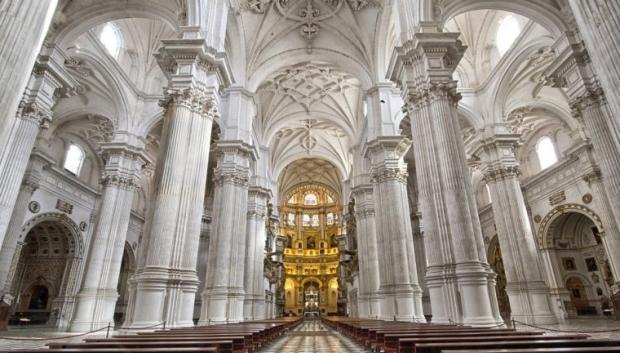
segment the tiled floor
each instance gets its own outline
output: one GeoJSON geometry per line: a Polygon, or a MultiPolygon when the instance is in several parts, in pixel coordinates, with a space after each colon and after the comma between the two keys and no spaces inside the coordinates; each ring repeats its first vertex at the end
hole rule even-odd
{"type": "Polygon", "coordinates": [[[335,331],[327,328],[317,319],[313,320],[308,319],[293,331],[280,338],[270,345],[261,349],[259,353],[347,353],[370,352],[354,342],[335,331]]]}
{"type": "MultiPolygon", "coordinates": [[[[260,353],[309,353],[313,352],[322,353],[355,353],[368,352],[360,346],[332,330],[328,329],[317,320],[307,320],[295,329],[261,350],[260,353]]],[[[44,347],[51,340],[35,341],[19,341],[6,338],[52,338],[76,334],[63,332],[44,327],[30,327],[28,328],[13,328],[9,331],[0,333],[0,351],[9,349],[44,347]]],[[[573,319],[558,325],[545,325],[546,328],[590,333],[594,338],[611,338],[620,339],[620,321],[598,318],[573,319]],[[591,333],[594,331],[609,331],[611,332],[591,333]]],[[[81,342],[86,336],[75,336],[67,341],[81,342]]],[[[89,338],[96,337],[105,337],[105,331],[88,335],[89,338]]],[[[521,325],[517,325],[518,330],[528,329],[521,325]]],[[[120,332],[109,332],[112,334],[120,332]]]]}

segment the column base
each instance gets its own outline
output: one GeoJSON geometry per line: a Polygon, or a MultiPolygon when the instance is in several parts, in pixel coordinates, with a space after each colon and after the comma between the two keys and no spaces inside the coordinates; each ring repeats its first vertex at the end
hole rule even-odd
{"type": "Polygon", "coordinates": [[[511,283],[507,283],[506,290],[509,299],[511,310],[511,319],[529,324],[557,324],[558,320],[552,311],[550,305],[550,300],[549,289],[544,282],[511,283]]]}
{"type": "Polygon", "coordinates": [[[416,312],[416,294],[412,285],[407,284],[405,285],[383,285],[379,288],[379,292],[382,298],[381,301],[381,309],[380,320],[390,321],[426,322],[422,312],[416,312]]]}
{"type": "Polygon", "coordinates": [[[243,321],[243,316],[245,292],[243,288],[225,287],[208,288],[202,293],[203,303],[200,319],[198,323],[199,326],[218,324],[231,323],[235,323],[243,321]]]}
{"type": "Polygon", "coordinates": [[[167,328],[186,327],[194,326],[193,315],[195,295],[199,284],[195,271],[185,271],[161,268],[148,268],[136,274],[133,280],[136,284],[135,295],[131,296],[129,306],[132,310],[123,326],[126,329],[132,329],[149,327],[165,323],[167,328]]]}
{"type": "Polygon", "coordinates": [[[504,324],[497,306],[492,304],[497,303],[495,295],[495,274],[486,263],[475,262],[457,264],[455,268],[463,314],[462,323],[467,325],[484,327],[485,326],[494,326],[504,324]]]}
{"type": "Polygon", "coordinates": [[[73,332],[85,332],[100,329],[109,326],[114,327],[114,313],[117,301],[119,296],[115,289],[102,289],[100,290],[95,289],[91,290],[84,290],[78,294],[77,298],[75,318],[71,321],[68,331],[73,332]]]}

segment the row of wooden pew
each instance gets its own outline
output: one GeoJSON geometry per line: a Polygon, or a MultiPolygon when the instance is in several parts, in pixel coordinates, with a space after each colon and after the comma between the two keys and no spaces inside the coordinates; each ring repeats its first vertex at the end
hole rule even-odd
{"type": "Polygon", "coordinates": [[[535,353],[544,352],[553,353],[620,352],[620,340],[591,339],[588,335],[575,333],[554,335],[546,335],[538,331],[520,331],[510,328],[485,328],[466,326],[382,321],[376,320],[364,320],[336,317],[322,317],[323,323],[349,337],[375,352],[398,353],[535,353]]]}
{"type": "Polygon", "coordinates": [[[228,324],[164,330],[158,330],[150,332],[140,332],[136,334],[115,335],[110,338],[96,338],[86,339],[82,342],[57,342],[48,344],[49,349],[29,350],[15,350],[15,352],[60,352],[65,353],[74,352],[97,353],[131,353],[154,352],[181,353],[185,352],[200,353],[252,353],[299,324],[303,320],[295,318],[283,318],[275,320],[252,321],[234,324],[228,324]]]}

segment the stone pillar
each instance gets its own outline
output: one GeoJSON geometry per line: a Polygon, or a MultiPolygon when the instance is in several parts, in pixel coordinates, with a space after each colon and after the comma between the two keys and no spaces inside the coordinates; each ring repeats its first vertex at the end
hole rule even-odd
{"type": "Polygon", "coordinates": [[[355,214],[357,221],[357,236],[359,267],[359,295],[358,300],[359,314],[359,318],[378,319],[381,315],[381,297],[379,293],[380,278],[379,275],[379,256],[377,246],[377,231],[375,219],[375,210],[373,194],[373,188],[371,184],[357,186],[352,190],[352,194],[355,200],[355,214]]]}
{"type": "Polygon", "coordinates": [[[410,219],[406,185],[407,174],[405,165],[402,159],[409,147],[409,140],[400,136],[382,136],[368,143],[366,148],[372,164],[372,173],[373,193],[375,205],[378,252],[382,254],[379,261],[380,273],[380,281],[379,292],[382,297],[381,304],[381,319],[387,320],[414,321],[424,322],[421,297],[422,293],[417,280],[417,274],[410,219]]]}
{"type": "Polygon", "coordinates": [[[130,283],[132,287],[125,326],[132,328],[156,325],[165,321],[168,327],[194,326],[193,317],[195,297],[199,282],[196,273],[196,268],[206,185],[212,125],[218,111],[220,87],[230,85],[230,75],[227,64],[222,55],[215,56],[213,49],[208,47],[195,28],[185,28],[181,39],[162,40],[163,46],[155,56],[169,81],[165,99],[160,103],[166,109],[163,131],[161,152],[158,163],[155,180],[156,189],[153,198],[152,215],[146,229],[147,235],[143,241],[138,269],[130,283]]]}
{"type": "Polygon", "coordinates": [[[265,303],[265,292],[264,267],[265,253],[266,231],[266,224],[265,220],[267,208],[267,202],[271,195],[271,191],[258,187],[254,186],[249,188],[247,216],[247,229],[245,265],[244,274],[244,286],[246,294],[244,301],[244,307],[243,314],[244,320],[261,320],[266,318],[265,303]]]}
{"type": "Polygon", "coordinates": [[[106,161],[101,182],[103,186],[102,198],[98,214],[98,218],[90,245],[82,287],[77,297],[76,310],[69,331],[80,332],[94,330],[105,327],[110,323],[114,323],[114,311],[119,294],[117,290],[121,264],[123,256],[135,189],[139,187],[140,171],[145,161],[140,155],[140,149],[121,143],[113,143],[102,146],[104,157],[106,161]]]}
{"type": "Polygon", "coordinates": [[[469,174],[467,170],[465,154],[456,108],[461,96],[456,93],[457,82],[452,79],[452,74],[466,49],[457,38],[460,34],[439,32],[432,22],[417,33],[412,41],[405,42],[403,47],[396,49],[390,68],[392,79],[401,83],[407,110],[411,121],[412,138],[416,145],[414,152],[419,192],[420,209],[424,212],[422,222],[426,238],[426,254],[428,262],[426,282],[431,300],[433,322],[442,323],[456,322],[472,325],[494,325],[502,323],[495,295],[495,275],[487,262],[469,174]]]}
{"type": "MultiPolygon", "coordinates": [[[[0,5],[0,55],[2,62],[0,69],[0,80],[3,84],[0,94],[0,154],[2,161],[6,157],[11,155],[9,151],[11,139],[14,131],[12,118],[17,110],[24,91],[27,85],[33,66],[51,22],[59,0],[25,0],[23,1],[7,1],[0,5]]],[[[15,189],[19,189],[20,176],[18,181],[12,185],[15,189]]],[[[7,169],[0,162],[0,169],[7,169]]],[[[6,228],[2,228],[0,234],[4,234],[6,228]]],[[[5,218],[3,214],[2,220],[9,218],[10,214],[5,218]]],[[[4,190],[0,190],[1,195],[4,190]]]]}
{"type": "MultiPolygon", "coordinates": [[[[64,56],[54,47],[44,47],[35,64],[16,115],[17,119],[7,117],[6,121],[0,122],[0,126],[5,126],[6,144],[0,144],[0,244],[2,244],[13,212],[23,177],[34,145],[41,128],[46,128],[52,118],[52,109],[58,98],[74,91],[77,84],[64,70],[64,56]]],[[[16,69],[10,65],[6,68],[16,69]]],[[[12,87],[10,91],[14,91],[16,87],[12,87]]],[[[11,113],[10,117],[16,116],[11,113]]],[[[5,61],[4,65],[8,65],[5,61]]]]}
{"type": "Polygon", "coordinates": [[[506,275],[506,290],[510,303],[512,319],[531,324],[556,324],[557,320],[550,307],[549,288],[543,277],[542,272],[543,267],[540,262],[535,240],[531,227],[519,179],[519,163],[515,156],[514,151],[520,139],[518,135],[508,133],[507,128],[497,127],[489,131],[481,139],[477,154],[484,161],[483,168],[486,183],[489,187],[493,204],[493,212],[506,275]]]}
{"type": "Polygon", "coordinates": [[[187,89],[182,91],[171,91],[165,104],[168,110],[164,126],[164,140],[156,180],[158,187],[154,197],[153,214],[148,228],[148,237],[143,245],[144,249],[144,256],[134,279],[136,283],[136,294],[131,298],[126,327],[141,327],[154,325],[165,321],[168,327],[193,326],[193,306],[198,283],[196,272],[197,255],[206,182],[212,123],[215,113],[216,103],[214,94],[207,94],[197,89],[187,89]]]}
{"type": "Polygon", "coordinates": [[[39,186],[38,182],[25,178],[19,191],[13,214],[9,223],[7,230],[7,235],[5,238],[0,251],[0,297],[10,290],[12,276],[9,276],[12,268],[13,261],[15,256],[19,257],[19,253],[16,253],[19,237],[23,223],[28,211],[28,204],[34,192],[39,186]]]}
{"type": "MultiPolygon", "coordinates": [[[[197,263],[197,274],[198,278],[206,278],[206,274],[208,262],[208,253],[210,238],[211,216],[211,211],[205,208],[202,218],[202,225],[200,235],[197,263]]],[[[197,295],[194,306],[194,318],[199,317],[202,304],[202,297],[197,295]]],[[[204,281],[200,281],[197,293],[201,293],[204,289],[205,284],[204,281]]]]}
{"type": "Polygon", "coordinates": [[[583,45],[577,38],[571,37],[569,39],[573,44],[564,50],[550,67],[547,72],[548,82],[556,87],[563,88],[567,93],[573,116],[584,125],[593,145],[597,162],[599,166],[607,200],[607,206],[603,208],[604,212],[600,215],[604,222],[606,228],[605,232],[604,243],[609,255],[610,263],[616,286],[620,285],[620,260],[612,254],[620,254],[620,144],[619,137],[615,132],[612,121],[613,115],[607,100],[607,96],[599,84],[598,78],[593,71],[593,63],[583,45]]]}
{"type": "Polygon", "coordinates": [[[255,157],[253,147],[238,141],[222,141],[218,143],[219,157],[214,179],[216,184],[214,204],[218,207],[214,209],[211,245],[209,251],[209,261],[205,283],[205,290],[202,294],[203,302],[199,324],[204,325],[217,323],[238,322],[242,321],[245,295],[244,284],[244,273],[246,250],[246,231],[247,221],[248,203],[248,189],[250,160],[255,157]]]}
{"type": "Polygon", "coordinates": [[[597,1],[569,0],[570,7],[576,20],[579,31],[585,40],[585,44],[591,56],[596,72],[607,95],[612,114],[608,117],[612,127],[616,132],[620,132],[620,93],[617,88],[617,82],[620,82],[620,4],[616,1],[597,1]]]}

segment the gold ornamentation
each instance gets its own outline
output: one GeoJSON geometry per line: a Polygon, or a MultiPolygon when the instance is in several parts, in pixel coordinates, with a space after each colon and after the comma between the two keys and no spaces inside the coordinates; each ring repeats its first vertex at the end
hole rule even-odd
{"type": "Polygon", "coordinates": [[[586,193],[588,194],[583,195],[582,200],[585,204],[590,204],[592,202],[593,198],[593,197],[590,193],[586,193]]]}

